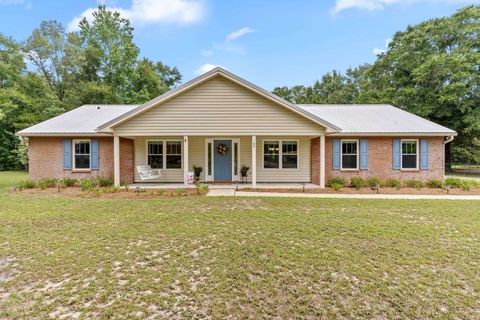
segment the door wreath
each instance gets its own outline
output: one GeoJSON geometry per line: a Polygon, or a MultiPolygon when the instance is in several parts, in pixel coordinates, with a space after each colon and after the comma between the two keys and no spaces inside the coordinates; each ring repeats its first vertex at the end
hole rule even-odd
{"type": "Polygon", "coordinates": [[[217,152],[222,155],[224,156],[227,155],[228,151],[228,147],[224,144],[219,144],[217,147],[217,152]]]}

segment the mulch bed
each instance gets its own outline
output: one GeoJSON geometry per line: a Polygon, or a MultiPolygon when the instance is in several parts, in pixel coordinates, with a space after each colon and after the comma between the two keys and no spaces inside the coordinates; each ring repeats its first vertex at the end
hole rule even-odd
{"type": "MultiPolygon", "coordinates": [[[[394,188],[380,188],[378,191],[379,194],[394,194],[417,195],[447,195],[447,191],[443,189],[423,188],[419,189],[411,188],[402,188],[398,189],[394,188]]],[[[345,187],[340,190],[336,191],[330,188],[321,189],[319,188],[312,189],[306,188],[304,192],[312,194],[375,194],[378,192],[369,188],[362,188],[358,190],[351,187],[345,187]]],[[[300,193],[304,191],[300,188],[296,188],[294,189],[253,189],[239,190],[242,191],[265,192],[295,193],[300,193]]],[[[450,189],[448,194],[453,195],[480,195],[480,189],[472,189],[469,191],[464,191],[460,189],[450,189]]]]}
{"type": "Polygon", "coordinates": [[[174,189],[165,189],[161,191],[157,190],[146,190],[142,192],[136,192],[133,190],[126,191],[124,188],[117,192],[106,192],[101,189],[103,188],[98,188],[98,193],[96,190],[88,192],[83,191],[78,187],[72,187],[68,188],[48,188],[44,190],[38,189],[26,189],[22,191],[15,191],[19,194],[38,195],[68,197],[93,198],[105,198],[109,199],[114,198],[132,198],[130,199],[167,197],[171,198],[175,197],[198,196],[204,195],[206,193],[197,194],[197,189],[185,189],[181,191],[174,189]]]}

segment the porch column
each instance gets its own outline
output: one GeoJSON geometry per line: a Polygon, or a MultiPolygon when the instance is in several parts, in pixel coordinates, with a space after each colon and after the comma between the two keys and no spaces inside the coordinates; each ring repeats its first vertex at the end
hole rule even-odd
{"type": "Polygon", "coordinates": [[[320,166],[319,164],[320,170],[320,186],[321,188],[325,188],[325,135],[321,135],[320,138],[320,159],[320,166]]]}
{"type": "Polygon", "coordinates": [[[256,187],[256,136],[252,136],[252,188],[255,189],[256,187]]]}
{"type": "Polygon", "coordinates": [[[188,136],[184,136],[183,139],[183,160],[184,178],[184,185],[186,186],[188,185],[187,178],[187,174],[189,166],[188,167],[189,161],[189,155],[188,151],[189,149],[188,136]]]}
{"type": "Polygon", "coordinates": [[[115,135],[114,138],[114,162],[113,160],[114,168],[114,185],[118,187],[120,186],[120,137],[115,135]]]}

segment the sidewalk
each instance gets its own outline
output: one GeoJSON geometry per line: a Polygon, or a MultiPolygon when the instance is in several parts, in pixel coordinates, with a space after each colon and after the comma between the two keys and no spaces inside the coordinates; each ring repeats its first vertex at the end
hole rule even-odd
{"type": "Polygon", "coordinates": [[[249,197],[282,197],[305,198],[325,198],[348,199],[393,199],[434,200],[480,200],[480,195],[408,195],[400,194],[396,195],[390,194],[320,194],[298,193],[267,192],[258,192],[236,191],[233,189],[224,189],[222,190],[209,190],[207,196],[226,196],[249,197]]]}

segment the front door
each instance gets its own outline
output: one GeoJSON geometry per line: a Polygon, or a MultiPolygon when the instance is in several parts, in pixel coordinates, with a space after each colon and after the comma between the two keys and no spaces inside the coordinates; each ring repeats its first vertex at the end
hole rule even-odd
{"type": "Polygon", "coordinates": [[[228,182],[232,181],[232,140],[214,140],[214,150],[213,148],[214,156],[214,181],[221,181],[228,182]]]}

